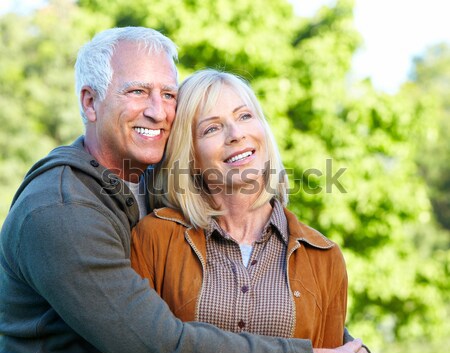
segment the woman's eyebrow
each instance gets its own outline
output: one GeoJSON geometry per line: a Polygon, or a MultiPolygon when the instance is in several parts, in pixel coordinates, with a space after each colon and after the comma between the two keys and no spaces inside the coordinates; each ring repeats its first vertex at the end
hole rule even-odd
{"type": "Polygon", "coordinates": [[[233,114],[234,113],[244,107],[246,107],[246,104],[244,104],[242,105],[237,107],[233,110],[233,114]]]}

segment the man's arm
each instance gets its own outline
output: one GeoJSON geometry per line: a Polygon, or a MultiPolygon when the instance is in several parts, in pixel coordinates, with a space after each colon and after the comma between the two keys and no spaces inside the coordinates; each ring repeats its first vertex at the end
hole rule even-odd
{"type": "Polygon", "coordinates": [[[313,353],[310,340],[287,339],[226,332],[206,323],[183,323],[175,318],[165,303],[131,268],[127,257],[129,240],[124,241],[118,234],[126,231],[125,226],[119,222],[114,222],[115,216],[96,209],[74,204],[62,204],[36,210],[28,216],[22,227],[19,258],[22,276],[40,295],[44,297],[61,317],[71,328],[104,353],[192,352],[203,353],[216,352],[237,353],[252,352],[265,353],[284,352],[313,353]]]}

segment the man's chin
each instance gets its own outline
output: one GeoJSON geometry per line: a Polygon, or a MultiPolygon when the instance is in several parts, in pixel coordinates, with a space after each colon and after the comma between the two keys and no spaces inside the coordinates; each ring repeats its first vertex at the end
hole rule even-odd
{"type": "Polygon", "coordinates": [[[158,163],[162,160],[163,156],[163,153],[155,155],[153,155],[150,157],[146,158],[142,161],[142,165],[144,165],[147,167],[151,165],[157,164],[158,163]]]}

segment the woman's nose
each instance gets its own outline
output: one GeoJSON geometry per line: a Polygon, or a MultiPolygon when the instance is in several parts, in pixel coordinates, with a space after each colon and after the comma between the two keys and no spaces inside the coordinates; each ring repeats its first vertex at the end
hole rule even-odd
{"type": "Polygon", "coordinates": [[[245,138],[245,134],[242,128],[241,128],[235,123],[233,123],[227,126],[227,133],[226,144],[230,144],[238,142],[244,138],[245,138]]]}

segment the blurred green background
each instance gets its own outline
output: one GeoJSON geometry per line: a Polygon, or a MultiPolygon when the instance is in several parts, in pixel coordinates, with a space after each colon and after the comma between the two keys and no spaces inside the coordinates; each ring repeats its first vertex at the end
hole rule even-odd
{"type": "Polygon", "coordinates": [[[197,69],[212,67],[234,72],[248,79],[257,93],[277,138],[292,184],[290,207],[304,222],[316,228],[341,245],[347,262],[350,282],[349,295],[348,326],[352,334],[363,339],[374,352],[445,353],[450,345],[450,127],[450,48],[445,44],[433,46],[416,59],[411,77],[395,95],[377,91],[369,80],[357,81],[348,79],[352,57],[363,42],[354,25],[353,1],[337,1],[333,7],[323,7],[313,18],[301,18],[295,15],[291,4],[286,0],[167,0],[159,2],[144,0],[52,0],[42,8],[27,14],[4,13],[0,18],[0,222],[4,220],[15,191],[29,167],[57,145],[69,143],[83,131],[74,90],[73,67],[78,48],[98,31],[113,26],[140,25],[158,29],[175,41],[180,49],[180,79],[197,69]],[[339,174],[340,188],[328,177],[339,174]],[[308,173],[311,168],[322,172],[321,176],[308,173]]]}

